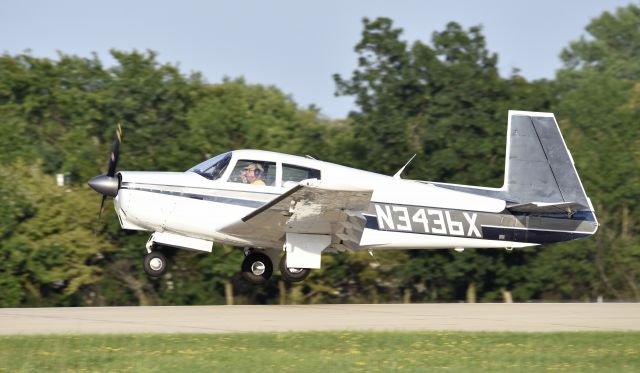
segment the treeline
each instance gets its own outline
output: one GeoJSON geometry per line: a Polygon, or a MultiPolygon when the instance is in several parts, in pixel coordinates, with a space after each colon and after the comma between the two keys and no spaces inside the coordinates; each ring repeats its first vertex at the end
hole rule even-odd
{"type": "Polygon", "coordinates": [[[154,52],[111,52],[116,64],[106,68],[96,56],[85,58],[61,54],[56,61],[27,55],[0,55],[0,307],[82,305],[364,302],[500,301],[511,296],[515,301],[596,300],[640,300],[640,179],[640,7],[632,5],[594,19],[585,29],[590,35],[566,46],[561,55],[564,65],[553,80],[527,81],[515,71],[506,79],[497,74],[497,56],[488,50],[480,27],[465,29],[454,22],[432,35],[430,42],[408,43],[389,18],[364,19],[361,41],[355,47],[359,66],[349,77],[335,76],[337,94],[355,97],[357,109],[344,120],[328,120],[314,107],[302,108],[276,87],[248,84],[241,79],[228,79],[218,84],[207,83],[199,74],[185,75],[177,67],[159,63],[154,52]],[[216,246],[211,256],[170,250],[171,271],[161,279],[149,279],[141,270],[147,234],[121,230],[110,204],[102,221],[96,220],[101,197],[87,188],[86,180],[104,171],[116,123],[123,123],[124,135],[119,170],[184,170],[213,155],[237,148],[259,148],[313,157],[393,175],[414,153],[419,154],[405,173],[407,178],[491,186],[503,184],[507,110],[554,111],[601,224],[599,232],[590,239],[520,250],[465,250],[462,254],[444,250],[386,251],[371,256],[367,253],[324,254],[322,267],[301,284],[287,285],[276,276],[265,286],[256,287],[243,282],[238,273],[243,254],[236,248],[216,246]],[[66,174],[66,186],[57,187],[55,174],[66,174]]]}

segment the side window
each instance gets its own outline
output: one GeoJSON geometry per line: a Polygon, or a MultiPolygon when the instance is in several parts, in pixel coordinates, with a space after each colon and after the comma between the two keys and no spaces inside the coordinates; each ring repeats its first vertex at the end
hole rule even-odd
{"type": "Polygon", "coordinates": [[[268,162],[253,160],[238,160],[235,167],[232,172],[229,179],[230,182],[242,183],[254,185],[273,186],[275,185],[276,171],[276,166],[274,162],[268,162]]]}
{"type": "Polygon", "coordinates": [[[287,164],[283,164],[283,177],[282,184],[284,187],[286,182],[298,182],[306,179],[310,179],[314,178],[319,179],[321,178],[321,174],[319,170],[308,168],[287,164]]]}

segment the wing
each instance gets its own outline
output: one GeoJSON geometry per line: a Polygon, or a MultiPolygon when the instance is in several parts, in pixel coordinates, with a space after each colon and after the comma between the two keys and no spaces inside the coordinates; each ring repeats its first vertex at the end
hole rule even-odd
{"type": "Polygon", "coordinates": [[[284,242],[286,233],[316,234],[329,235],[333,236],[331,246],[337,249],[352,249],[358,247],[366,222],[362,212],[367,210],[373,190],[341,185],[330,185],[313,179],[303,181],[298,185],[244,217],[239,221],[221,229],[219,232],[248,240],[276,242],[284,242]]]}

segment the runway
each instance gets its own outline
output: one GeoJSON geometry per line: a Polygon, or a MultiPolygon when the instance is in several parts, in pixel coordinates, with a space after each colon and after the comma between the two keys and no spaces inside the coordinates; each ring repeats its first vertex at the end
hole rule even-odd
{"type": "Polygon", "coordinates": [[[27,308],[0,308],[0,335],[26,334],[142,333],[204,333],[340,331],[509,331],[532,332],[583,331],[640,331],[640,303],[586,303],[546,304],[386,304],[336,305],[200,306],[164,307],[27,308]]]}

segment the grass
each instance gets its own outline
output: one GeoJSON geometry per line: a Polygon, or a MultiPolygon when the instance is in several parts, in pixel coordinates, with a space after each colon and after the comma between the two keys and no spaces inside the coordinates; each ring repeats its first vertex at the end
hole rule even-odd
{"type": "Polygon", "coordinates": [[[10,336],[0,336],[0,372],[26,371],[31,372],[289,372],[417,372],[433,371],[456,372],[510,371],[525,372],[552,371],[571,372],[640,372],[640,332],[508,333],[424,332],[322,332],[316,333],[194,334],[155,335],[144,334],[128,335],[10,336]]]}

